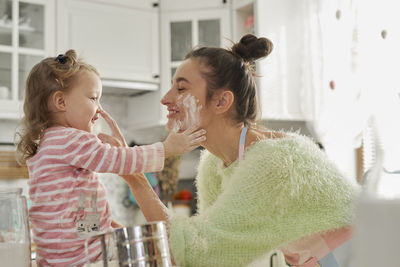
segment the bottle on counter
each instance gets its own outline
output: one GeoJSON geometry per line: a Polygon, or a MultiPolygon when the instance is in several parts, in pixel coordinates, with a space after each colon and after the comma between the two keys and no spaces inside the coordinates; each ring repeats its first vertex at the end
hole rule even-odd
{"type": "Polygon", "coordinates": [[[1,266],[26,267],[31,265],[30,231],[28,217],[27,202],[26,198],[22,195],[22,188],[8,188],[4,189],[0,189],[0,256],[1,266]]]}

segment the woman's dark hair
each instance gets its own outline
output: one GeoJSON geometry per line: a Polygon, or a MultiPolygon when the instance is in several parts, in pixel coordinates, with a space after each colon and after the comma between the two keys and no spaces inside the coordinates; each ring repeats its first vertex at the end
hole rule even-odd
{"type": "Polygon", "coordinates": [[[257,97],[257,91],[256,84],[254,79],[255,73],[253,69],[254,62],[258,59],[268,56],[271,52],[273,48],[272,42],[266,38],[258,38],[250,33],[241,38],[239,42],[233,45],[231,49],[227,49],[210,47],[202,47],[194,49],[186,55],[185,59],[198,59],[206,67],[202,74],[206,81],[207,85],[207,102],[210,100],[215,92],[221,89],[226,88],[230,89],[234,95],[235,115],[234,120],[238,122],[242,122],[246,125],[252,124],[257,120],[259,111],[257,97]]]}

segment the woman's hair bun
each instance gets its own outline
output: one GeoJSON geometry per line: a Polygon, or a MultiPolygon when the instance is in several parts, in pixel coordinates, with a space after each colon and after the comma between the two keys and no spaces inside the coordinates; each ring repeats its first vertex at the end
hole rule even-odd
{"type": "Polygon", "coordinates": [[[234,44],[231,50],[235,54],[240,57],[246,62],[252,62],[260,58],[266,57],[272,52],[273,46],[272,42],[268,39],[263,37],[259,38],[251,34],[246,34],[248,35],[243,36],[238,43],[234,44]]]}

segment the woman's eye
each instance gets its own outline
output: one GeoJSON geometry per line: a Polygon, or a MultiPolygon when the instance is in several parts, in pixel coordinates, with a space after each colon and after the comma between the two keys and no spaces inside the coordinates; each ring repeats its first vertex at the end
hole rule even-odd
{"type": "Polygon", "coordinates": [[[95,101],[99,98],[96,97],[92,97],[91,100],[95,101]]]}
{"type": "Polygon", "coordinates": [[[177,88],[178,91],[184,91],[186,89],[184,88],[177,88]]]}

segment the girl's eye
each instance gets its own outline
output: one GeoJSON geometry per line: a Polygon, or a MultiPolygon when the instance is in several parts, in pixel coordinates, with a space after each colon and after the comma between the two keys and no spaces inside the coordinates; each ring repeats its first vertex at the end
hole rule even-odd
{"type": "Polygon", "coordinates": [[[96,97],[92,97],[91,100],[95,101],[99,98],[96,97]]]}
{"type": "Polygon", "coordinates": [[[184,91],[186,89],[184,88],[177,88],[178,91],[184,91]]]}

